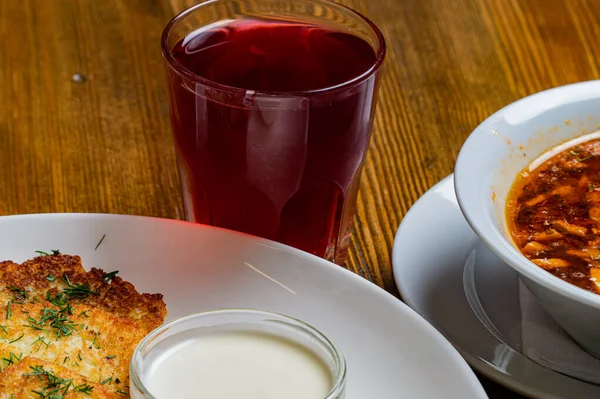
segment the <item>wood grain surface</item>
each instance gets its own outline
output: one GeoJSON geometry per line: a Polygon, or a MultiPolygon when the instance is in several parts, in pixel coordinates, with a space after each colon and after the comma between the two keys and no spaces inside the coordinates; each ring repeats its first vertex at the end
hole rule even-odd
{"type": "MultiPolygon", "coordinates": [[[[174,15],[195,2],[190,0],[0,0],[0,34],[4,42],[0,54],[0,147],[3,161],[0,170],[0,215],[45,212],[103,212],[182,218],[182,209],[171,137],[159,39],[163,28],[174,15]]],[[[348,268],[397,295],[392,276],[390,256],[395,232],[404,214],[420,195],[453,170],[455,158],[463,141],[475,126],[494,111],[525,95],[558,85],[599,78],[600,62],[597,51],[600,40],[600,0],[346,0],[342,2],[369,16],[384,32],[389,49],[381,90],[375,129],[362,181],[348,268]]],[[[520,397],[484,379],[490,398],[520,397]]]]}

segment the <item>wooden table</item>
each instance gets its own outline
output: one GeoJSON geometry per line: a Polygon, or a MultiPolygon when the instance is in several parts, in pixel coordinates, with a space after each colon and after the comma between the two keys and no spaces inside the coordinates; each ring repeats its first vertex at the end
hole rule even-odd
{"type": "MultiPolygon", "coordinates": [[[[182,218],[182,209],[171,137],[159,37],[165,24],[178,12],[195,2],[191,0],[0,0],[0,33],[4,44],[0,56],[0,148],[2,152],[0,214],[48,212],[106,212],[182,218]]],[[[600,58],[594,51],[600,39],[600,0],[347,0],[343,1],[373,19],[386,35],[389,49],[373,137],[362,182],[348,268],[397,295],[391,272],[390,256],[395,230],[413,202],[437,181],[452,172],[455,158],[464,139],[478,123],[500,107],[528,94],[557,85],[599,78],[600,58]]],[[[519,397],[484,379],[484,384],[492,398],[519,397]]]]}

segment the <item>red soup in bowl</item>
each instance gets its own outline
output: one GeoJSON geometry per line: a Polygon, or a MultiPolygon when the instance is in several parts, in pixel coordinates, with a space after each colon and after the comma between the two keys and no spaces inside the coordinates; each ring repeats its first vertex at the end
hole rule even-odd
{"type": "Polygon", "coordinates": [[[532,163],[527,169],[520,174],[509,192],[506,205],[506,217],[509,231],[516,246],[529,260],[550,273],[581,288],[596,293],[600,293],[600,139],[592,139],[573,146],[567,143],[558,147],[552,152],[557,154],[549,158],[548,153],[532,163]]]}

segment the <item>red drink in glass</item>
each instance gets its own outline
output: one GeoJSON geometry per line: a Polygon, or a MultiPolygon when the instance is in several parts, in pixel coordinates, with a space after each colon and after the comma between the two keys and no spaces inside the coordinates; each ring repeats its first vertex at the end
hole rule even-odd
{"type": "Polygon", "coordinates": [[[305,1],[300,3],[326,5],[347,18],[352,16],[373,32],[374,48],[359,28],[343,30],[338,24],[293,12],[278,20],[269,9],[281,3],[293,8],[298,4],[282,1],[222,1],[201,4],[178,17],[164,30],[163,47],[168,66],[172,121],[187,219],[273,239],[339,263],[343,262],[348,245],[361,170],[370,135],[374,111],[379,67],[384,57],[384,46],[380,35],[369,22],[350,10],[326,1],[305,1]],[[201,10],[203,5],[232,4],[255,5],[252,14],[185,24],[187,29],[171,38],[174,23],[201,10]]]}

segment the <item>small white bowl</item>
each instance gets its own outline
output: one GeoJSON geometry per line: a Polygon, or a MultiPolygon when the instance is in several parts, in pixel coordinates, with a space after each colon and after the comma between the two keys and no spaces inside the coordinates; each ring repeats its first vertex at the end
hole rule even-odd
{"type": "Polygon", "coordinates": [[[492,115],[474,130],[462,147],[455,166],[455,186],[458,202],[467,221],[483,242],[497,255],[519,273],[524,283],[541,304],[572,338],[593,354],[600,358],[600,295],[583,290],[545,271],[531,262],[514,246],[507,228],[505,213],[505,204],[507,195],[518,174],[540,155],[552,147],[573,138],[600,130],[600,80],[563,86],[538,93],[522,99],[511,104],[492,115]]]}
{"type": "MultiPolygon", "coordinates": [[[[195,353],[199,352],[188,352],[193,341],[210,340],[210,336],[241,333],[251,337],[256,334],[287,342],[279,347],[274,341],[271,347],[265,347],[265,341],[256,340],[252,341],[253,346],[259,348],[257,354],[266,355],[275,348],[279,350],[287,346],[292,353],[302,348],[306,354],[295,354],[291,356],[292,362],[298,364],[298,358],[305,359],[301,362],[306,369],[306,361],[313,357],[318,360],[315,364],[308,363],[316,373],[321,370],[322,380],[316,379],[317,383],[323,385],[328,379],[331,383],[330,391],[322,398],[327,399],[344,399],[346,384],[346,365],[344,357],[337,347],[324,335],[320,331],[304,322],[281,314],[252,309],[219,309],[190,315],[163,325],[154,330],[141,341],[134,351],[130,365],[130,386],[132,399],[156,399],[147,385],[156,382],[156,367],[168,357],[181,358],[181,352],[195,353]],[[318,367],[318,363],[323,363],[323,371],[318,367]]],[[[237,351],[232,360],[230,351],[223,359],[206,356],[202,359],[191,355],[197,367],[184,378],[186,387],[180,392],[179,397],[187,397],[181,393],[192,389],[198,396],[198,379],[207,381],[206,371],[199,371],[206,367],[226,372],[217,375],[216,381],[222,384],[221,378],[229,379],[229,383],[247,385],[245,381],[236,381],[234,376],[240,372],[232,371],[230,361],[241,362],[253,368],[262,361],[267,362],[273,359],[250,358],[237,351]]],[[[273,397],[273,391],[277,386],[276,382],[282,377],[276,372],[268,375],[267,380],[261,380],[269,387],[261,386],[262,396],[273,397]]],[[[179,378],[167,373],[160,390],[168,390],[159,397],[178,397],[171,389],[179,378]]],[[[316,374],[301,375],[293,373],[286,375],[301,381],[306,377],[311,384],[316,374]]],[[[228,397],[232,393],[224,394],[221,387],[221,394],[228,397]]],[[[248,351],[246,346],[241,352],[248,351]]],[[[265,374],[257,374],[264,378],[265,374]]],[[[205,349],[201,352],[206,355],[205,349]]]]}

